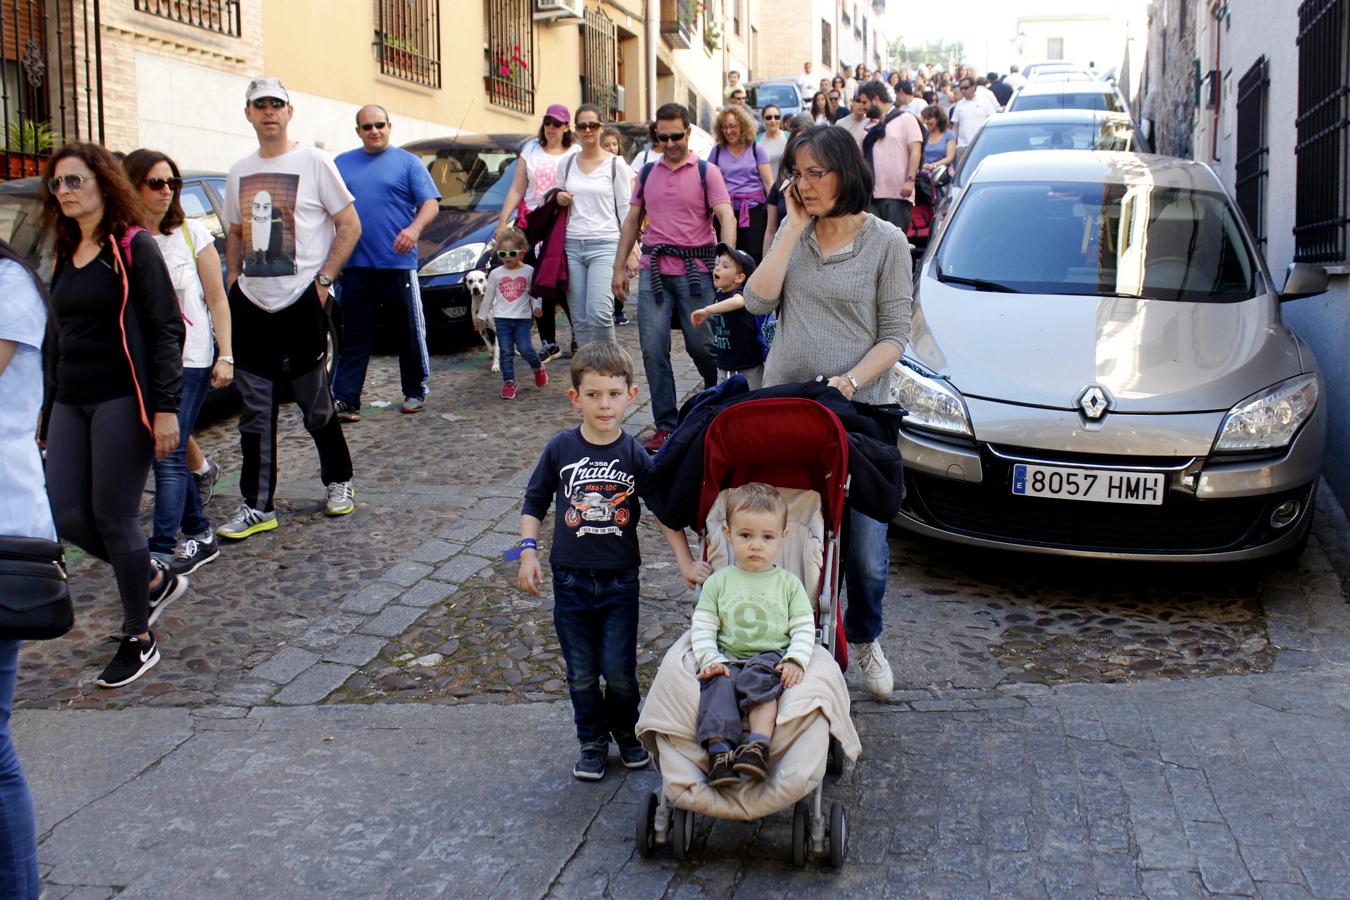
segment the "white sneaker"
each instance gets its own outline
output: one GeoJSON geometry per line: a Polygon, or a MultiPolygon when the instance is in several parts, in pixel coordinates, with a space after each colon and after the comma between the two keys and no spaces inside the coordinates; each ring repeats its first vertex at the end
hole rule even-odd
{"type": "Polygon", "coordinates": [[[850,644],[850,660],[856,664],[863,677],[864,689],[871,695],[879,699],[888,699],[893,691],[893,676],[891,668],[882,651],[880,644],[876,642],[850,644]]]}
{"type": "Polygon", "coordinates": [[[351,481],[345,482],[335,482],[327,486],[327,498],[325,510],[325,514],[329,516],[341,516],[351,513],[354,509],[354,502],[355,492],[351,481]]]}

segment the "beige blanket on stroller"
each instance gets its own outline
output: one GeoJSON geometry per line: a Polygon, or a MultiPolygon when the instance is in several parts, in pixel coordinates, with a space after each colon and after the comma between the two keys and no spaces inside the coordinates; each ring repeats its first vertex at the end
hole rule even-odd
{"type": "Polygon", "coordinates": [[[779,812],[809,794],[825,776],[829,737],[833,735],[850,761],[857,759],[862,746],[849,715],[849,698],[843,675],[827,650],[817,645],[802,682],[782,695],[770,753],[770,775],[761,783],[744,782],[730,789],[711,789],[706,782],[707,752],[695,740],[695,725],[699,700],[697,670],[687,632],[666,654],[650,690],[637,726],[637,735],[655,759],[662,775],[665,797],[678,807],[718,818],[752,820],[779,812]]]}

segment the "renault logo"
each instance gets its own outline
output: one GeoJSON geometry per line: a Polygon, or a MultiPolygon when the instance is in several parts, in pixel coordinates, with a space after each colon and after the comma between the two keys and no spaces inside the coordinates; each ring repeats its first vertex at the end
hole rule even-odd
{"type": "Polygon", "coordinates": [[[1111,406],[1111,399],[1105,389],[1098,385],[1092,384],[1083,389],[1078,396],[1076,404],[1087,418],[1091,420],[1099,420],[1104,416],[1111,406]]]}

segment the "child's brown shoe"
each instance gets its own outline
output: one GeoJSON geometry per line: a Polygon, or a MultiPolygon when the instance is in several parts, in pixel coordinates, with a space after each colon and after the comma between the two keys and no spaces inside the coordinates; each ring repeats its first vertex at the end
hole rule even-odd
{"type": "Polygon", "coordinates": [[[734,771],[754,781],[761,781],[768,775],[768,745],[758,741],[753,741],[740,746],[735,752],[734,771]]]}
{"type": "Polygon", "coordinates": [[[708,783],[711,787],[720,788],[737,784],[740,779],[733,767],[736,752],[728,750],[711,754],[711,764],[708,774],[708,783]]]}

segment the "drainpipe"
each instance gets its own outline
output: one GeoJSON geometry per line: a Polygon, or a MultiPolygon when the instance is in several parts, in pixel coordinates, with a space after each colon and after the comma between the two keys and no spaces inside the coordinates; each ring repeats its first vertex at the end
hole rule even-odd
{"type": "Polygon", "coordinates": [[[1222,23],[1227,11],[1225,0],[1215,0],[1209,5],[1215,33],[1214,48],[1214,66],[1213,70],[1216,81],[1214,92],[1216,99],[1211,126],[1211,162],[1219,162],[1218,151],[1219,121],[1224,99],[1222,93],[1223,85],[1220,54],[1221,46],[1222,23]]]}
{"type": "Polygon", "coordinates": [[[647,0],[647,39],[648,43],[647,62],[647,113],[643,118],[652,119],[658,106],[657,99],[657,55],[661,38],[660,29],[660,0],[647,0]]]}

